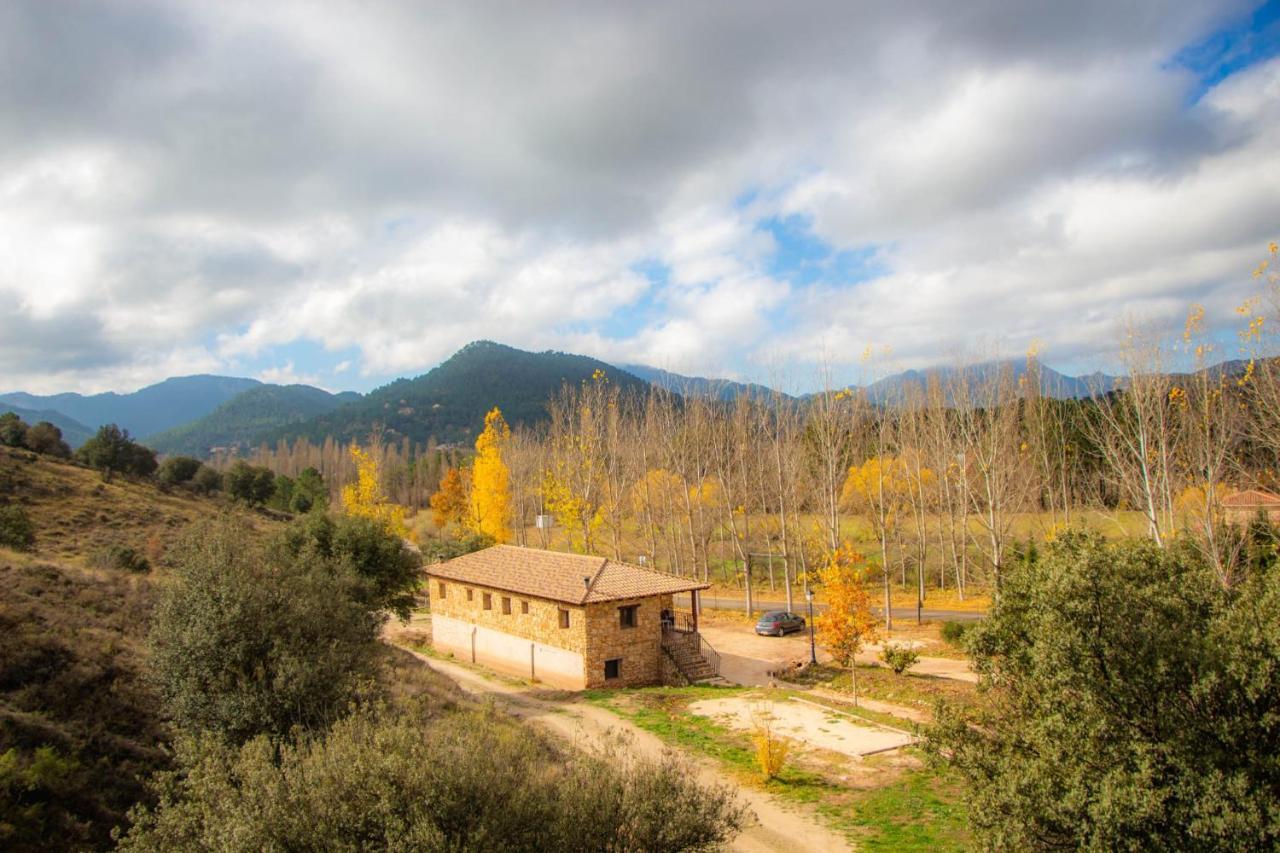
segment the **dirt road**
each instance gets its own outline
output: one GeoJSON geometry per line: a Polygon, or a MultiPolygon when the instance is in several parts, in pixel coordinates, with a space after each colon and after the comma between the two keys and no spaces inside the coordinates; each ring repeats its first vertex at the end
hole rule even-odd
{"type": "MultiPolygon", "coordinates": [[[[534,722],[574,743],[588,743],[625,735],[640,755],[658,757],[668,748],[660,739],[605,710],[585,703],[539,697],[535,689],[494,680],[462,666],[414,653],[426,665],[450,678],[469,694],[491,697],[500,708],[516,717],[534,722]]],[[[827,828],[815,814],[798,806],[784,805],[763,792],[743,785],[706,760],[696,760],[701,781],[731,785],[741,799],[755,814],[757,822],[743,831],[730,845],[730,849],[752,853],[770,853],[774,851],[844,851],[852,849],[845,839],[827,828]]]]}
{"type": "MultiPolygon", "coordinates": [[[[699,629],[704,638],[721,657],[720,674],[727,680],[746,685],[766,685],[772,680],[769,673],[788,663],[807,662],[810,658],[810,644],[808,632],[801,632],[782,637],[765,637],[756,635],[749,625],[704,625],[699,629]]],[[[935,676],[976,683],[977,677],[965,660],[922,656],[912,670],[914,674],[935,676]]],[[[870,645],[857,657],[860,663],[875,663],[881,650],[879,645],[870,645]]],[[[818,662],[828,662],[831,658],[823,649],[817,648],[818,662]]]]}

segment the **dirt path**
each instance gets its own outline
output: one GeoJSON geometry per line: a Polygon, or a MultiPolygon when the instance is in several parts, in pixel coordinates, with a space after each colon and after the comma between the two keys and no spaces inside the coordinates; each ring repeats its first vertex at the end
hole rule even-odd
{"type": "MultiPolygon", "coordinates": [[[[807,633],[802,632],[784,637],[763,637],[755,634],[749,624],[737,625],[704,625],[699,628],[703,636],[721,656],[721,675],[728,680],[745,685],[767,685],[773,680],[769,673],[784,664],[804,662],[810,660],[810,647],[807,633]]],[[[913,669],[913,673],[976,683],[977,677],[966,660],[921,656],[913,669]]],[[[858,657],[858,662],[870,664],[877,663],[880,645],[870,645],[858,657]]],[[[819,647],[817,657],[820,662],[830,662],[830,656],[819,647]]]]}
{"type": "MultiPolygon", "coordinates": [[[[535,696],[528,687],[495,681],[463,666],[413,653],[428,666],[453,680],[466,692],[492,698],[502,710],[516,717],[538,723],[571,742],[592,742],[623,734],[630,739],[632,746],[641,756],[658,757],[669,748],[660,739],[607,711],[585,703],[559,701],[535,696]]],[[[743,831],[730,845],[731,850],[764,853],[772,851],[844,851],[852,849],[843,837],[826,828],[817,816],[798,808],[785,806],[763,792],[743,785],[705,760],[695,760],[702,782],[730,784],[741,799],[755,814],[757,822],[743,831]]]]}

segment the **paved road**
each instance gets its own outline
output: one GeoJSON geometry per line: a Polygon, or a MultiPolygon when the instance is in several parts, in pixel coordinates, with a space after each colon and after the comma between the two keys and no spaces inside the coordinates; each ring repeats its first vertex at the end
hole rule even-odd
{"type": "MultiPolygon", "coordinates": [[[[987,614],[983,611],[965,611],[936,609],[925,607],[921,614],[923,619],[929,621],[975,621],[985,618],[987,614]]],[[[704,592],[702,600],[703,607],[710,609],[746,610],[746,602],[739,598],[718,597],[704,592]]],[[[771,610],[786,610],[786,600],[754,600],[753,607],[755,612],[760,613],[771,610]]],[[[915,607],[907,608],[896,607],[891,610],[894,620],[916,620],[917,613],[915,607]]],[[[690,603],[687,595],[677,595],[674,600],[677,606],[688,608],[690,603]]],[[[802,598],[798,597],[792,605],[803,616],[807,607],[802,598]]],[[[818,614],[826,609],[826,604],[815,602],[814,609],[818,614]]],[[[872,608],[877,613],[882,613],[883,608],[872,608]]]]}

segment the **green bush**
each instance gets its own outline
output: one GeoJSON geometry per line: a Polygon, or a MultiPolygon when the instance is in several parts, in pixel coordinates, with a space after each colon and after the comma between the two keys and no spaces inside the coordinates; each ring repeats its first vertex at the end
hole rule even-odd
{"type": "Polygon", "coordinates": [[[14,505],[0,506],[0,544],[16,550],[25,551],[33,549],[35,542],[35,533],[34,528],[26,512],[21,506],[14,505]]]}
{"type": "Polygon", "coordinates": [[[158,480],[165,485],[177,485],[189,482],[198,472],[202,464],[199,460],[184,456],[167,457],[160,466],[157,475],[158,480]]]}
{"type": "Polygon", "coordinates": [[[183,743],[178,754],[186,774],[162,774],[156,787],[157,809],[135,808],[133,826],[119,847],[126,851],[242,849],[265,850],[583,851],[674,851],[718,849],[741,829],[746,815],[727,787],[701,785],[693,768],[669,755],[657,761],[626,757],[616,746],[591,753],[560,747],[522,725],[494,713],[456,712],[428,720],[365,710],[338,721],[329,732],[292,736],[281,744],[261,736],[236,749],[209,738],[183,743]]]}
{"type": "Polygon", "coordinates": [[[950,621],[942,623],[941,630],[941,637],[944,641],[957,648],[963,648],[964,637],[971,627],[977,623],[971,622],[950,621]]]}
{"type": "Polygon", "coordinates": [[[122,429],[115,424],[101,426],[96,434],[76,451],[75,458],[85,464],[100,471],[108,481],[115,472],[145,477],[155,472],[158,466],[155,452],[131,440],[128,430],[122,429]]]}
{"type": "Polygon", "coordinates": [[[220,472],[210,466],[202,464],[192,478],[191,483],[193,489],[198,493],[207,494],[222,490],[223,478],[220,472]]]}
{"type": "Polygon", "coordinates": [[[907,645],[887,644],[883,647],[880,657],[881,661],[891,668],[894,673],[900,675],[904,673],[917,663],[920,654],[913,648],[907,645]]]}
{"type": "Polygon", "coordinates": [[[171,552],[174,582],[166,585],[154,613],[150,638],[152,676],[167,713],[178,730],[189,734],[209,733],[229,743],[242,743],[260,735],[283,737],[294,727],[323,728],[342,715],[376,676],[383,617],[353,598],[360,585],[351,567],[310,552],[295,558],[283,549],[262,550],[245,521],[226,516],[194,527],[171,552]]]}
{"type": "Polygon", "coordinates": [[[90,558],[90,562],[95,568],[124,571],[141,574],[149,572],[151,568],[149,561],[140,553],[132,547],[120,545],[113,545],[95,552],[90,558]]]}
{"type": "Polygon", "coordinates": [[[1280,848],[1280,650],[1280,567],[1265,559],[1228,584],[1187,544],[1161,548],[1147,539],[1109,542],[1099,534],[1069,533],[1043,549],[1039,558],[1008,574],[990,616],[965,638],[983,689],[997,700],[970,707],[941,705],[927,745],[933,757],[952,766],[962,779],[977,847],[994,849],[1185,850],[1259,850],[1280,848]]]}

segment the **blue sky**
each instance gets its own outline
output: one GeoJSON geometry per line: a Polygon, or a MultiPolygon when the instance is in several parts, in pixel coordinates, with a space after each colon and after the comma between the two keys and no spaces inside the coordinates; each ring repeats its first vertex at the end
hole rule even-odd
{"type": "Polygon", "coordinates": [[[1257,287],[1249,276],[1280,227],[1280,2],[927,2],[908,6],[814,1],[781,13],[772,2],[654,3],[621,8],[552,2],[535,10],[488,2],[431,8],[408,2],[331,3],[321,16],[302,1],[257,5],[145,1],[70,9],[28,0],[0,8],[1,99],[0,251],[0,370],[9,386],[37,392],[127,390],[176,374],[214,372],[361,390],[428,370],[469,341],[486,337],[530,350],[557,349],[688,373],[778,382],[794,390],[945,362],[1040,351],[1048,363],[1076,374],[1112,366],[1125,322],[1173,337],[1191,305],[1204,304],[1209,335],[1224,356],[1235,355],[1234,308],[1257,287]]]}

